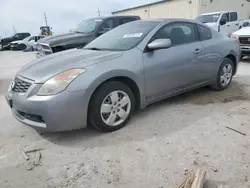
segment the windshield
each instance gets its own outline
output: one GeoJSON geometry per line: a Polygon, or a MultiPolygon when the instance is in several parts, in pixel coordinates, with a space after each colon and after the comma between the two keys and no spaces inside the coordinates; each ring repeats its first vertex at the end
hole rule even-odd
{"type": "Polygon", "coordinates": [[[203,23],[213,23],[217,22],[221,14],[211,14],[209,15],[202,15],[196,18],[196,20],[197,20],[203,23]]]}
{"type": "Polygon", "coordinates": [[[76,32],[85,33],[92,33],[102,21],[102,19],[88,19],[83,21],[78,25],[77,26],[74,31],[76,32]]]}
{"type": "Polygon", "coordinates": [[[145,37],[155,26],[159,24],[159,22],[151,21],[134,21],[136,22],[131,22],[120,26],[114,29],[99,37],[85,47],[86,48],[93,48],[101,50],[109,50],[122,51],[131,49],[140,43],[145,37]]]}

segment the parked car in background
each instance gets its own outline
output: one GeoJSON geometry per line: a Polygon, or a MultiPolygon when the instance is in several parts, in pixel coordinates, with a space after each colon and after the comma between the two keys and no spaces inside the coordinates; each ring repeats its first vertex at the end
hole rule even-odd
{"type": "Polygon", "coordinates": [[[214,12],[202,14],[198,17],[197,16],[196,20],[201,22],[212,28],[220,33],[224,34],[225,35],[230,36],[231,34],[239,29],[240,25],[238,13],[233,11],[222,11],[220,12],[214,12]]]}
{"type": "Polygon", "coordinates": [[[136,16],[112,16],[110,17],[100,17],[87,19],[83,21],[77,26],[75,30],[69,33],[58,35],[53,36],[45,38],[38,43],[40,46],[38,57],[51,54],[54,53],[65,50],[79,47],[83,47],[87,44],[92,41],[96,38],[119,25],[140,19],[140,17],[136,16]]]}
{"type": "Polygon", "coordinates": [[[141,109],[150,104],[178,94],[204,86],[210,86],[217,90],[223,90],[227,88],[237,71],[240,53],[240,47],[236,41],[224,36],[204,25],[190,20],[180,19],[163,19],[159,20],[143,20],[131,22],[120,26],[99,37],[83,48],[69,50],[57,53],[50,56],[38,59],[24,66],[17,74],[10,86],[6,98],[15,118],[23,123],[43,131],[61,131],[79,129],[87,126],[87,123],[103,131],[114,131],[123,127],[129,120],[135,109],[141,109]]]}
{"type": "Polygon", "coordinates": [[[11,42],[10,45],[10,49],[13,50],[26,50],[24,49],[29,48],[33,46],[35,42],[36,42],[40,39],[45,37],[43,36],[30,36],[22,40],[16,41],[11,42]]]}
{"type": "Polygon", "coordinates": [[[9,50],[10,48],[10,43],[14,41],[22,40],[29,36],[31,36],[31,34],[29,33],[16,33],[11,36],[6,38],[2,38],[1,41],[2,50],[9,50]]]}
{"type": "Polygon", "coordinates": [[[235,32],[231,35],[231,37],[237,40],[241,47],[241,59],[245,57],[243,56],[250,56],[250,27],[243,27],[243,28],[235,32]]]}

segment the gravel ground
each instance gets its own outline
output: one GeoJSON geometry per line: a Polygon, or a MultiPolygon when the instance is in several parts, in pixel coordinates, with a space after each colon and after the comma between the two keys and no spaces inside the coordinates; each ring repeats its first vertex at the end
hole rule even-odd
{"type": "Polygon", "coordinates": [[[13,118],[5,100],[4,95],[12,78],[20,67],[31,60],[35,59],[35,53],[11,52],[0,52],[0,188],[7,188],[55,188],[59,187],[76,188],[142,188],[172,188],[183,178],[185,170],[191,170],[202,166],[208,170],[205,188],[250,188],[250,182],[250,68],[250,58],[240,64],[239,72],[228,89],[222,92],[217,92],[204,88],[178,96],[150,106],[143,111],[135,115],[126,127],[116,132],[105,134],[89,129],[60,133],[53,133],[40,134],[34,130],[18,122],[13,118]],[[29,149],[36,148],[43,148],[41,166],[32,166],[35,154],[29,154],[30,160],[26,162],[17,148],[29,149]],[[226,125],[245,133],[246,137],[226,128],[226,125]]]}

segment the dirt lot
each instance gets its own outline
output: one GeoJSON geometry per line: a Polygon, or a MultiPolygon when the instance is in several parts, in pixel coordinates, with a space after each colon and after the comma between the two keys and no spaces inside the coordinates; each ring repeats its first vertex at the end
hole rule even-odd
{"type": "Polygon", "coordinates": [[[88,129],[62,133],[40,134],[34,130],[18,122],[13,118],[5,100],[4,95],[12,78],[21,66],[35,58],[35,53],[11,52],[0,52],[0,188],[8,188],[25,188],[55,188],[59,187],[78,188],[140,188],[171,188],[182,179],[185,170],[191,170],[200,166],[208,169],[207,179],[205,187],[210,188],[250,188],[250,182],[250,58],[240,64],[239,72],[228,89],[222,92],[215,92],[206,88],[194,91],[153,105],[134,116],[129,125],[119,131],[107,134],[88,129]],[[17,148],[29,149],[36,148],[43,148],[41,166],[31,166],[36,154],[29,154],[31,161],[25,161],[17,148]],[[227,129],[226,125],[245,133],[245,136],[227,129]]]}

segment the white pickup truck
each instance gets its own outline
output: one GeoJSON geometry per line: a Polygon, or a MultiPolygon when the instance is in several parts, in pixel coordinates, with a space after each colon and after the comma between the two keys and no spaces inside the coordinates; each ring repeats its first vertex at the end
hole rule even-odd
{"type": "Polygon", "coordinates": [[[246,27],[244,27],[241,29],[235,32],[231,35],[231,38],[235,38],[237,40],[241,47],[241,58],[243,58],[245,56],[250,56],[250,26],[246,27]]]}
{"type": "Polygon", "coordinates": [[[201,22],[205,24],[219,32],[226,35],[230,36],[231,34],[239,29],[240,25],[238,13],[233,11],[223,11],[219,12],[214,12],[202,14],[198,17],[197,16],[196,20],[201,22]]]}

